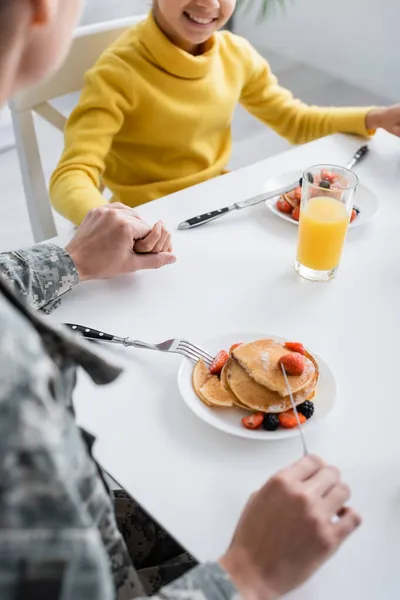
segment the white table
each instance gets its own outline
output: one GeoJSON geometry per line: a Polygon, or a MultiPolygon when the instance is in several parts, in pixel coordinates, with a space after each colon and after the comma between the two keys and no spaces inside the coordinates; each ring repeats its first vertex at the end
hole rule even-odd
{"type": "MultiPolygon", "coordinates": [[[[175,233],[174,244],[179,260],[176,266],[111,281],[85,284],[72,293],[52,318],[61,322],[74,322],[152,342],[180,335],[196,342],[231,331],[259,331],[301,340],[330,362],[340,387],[336,411],[307,439],[311,450],[339,466],[353,490],[353,502],[364,517],[364,526],[307,585],[290,596],[298,600],[393,600],[400,597],[400,398],[398,378],[400,364],[400,141],[382,133],[371,143],[371,155],[357,170],[363,182],[380,195],[381,210],[370,225],[350,231],[338,279],[324,285],[304,281],[292,271],[297,229],[273,215],[262,205],[227,217],[196,230],[175,233]]],[[[250,493],[263,483],[272,473],[300,456],[299,439],[264,444],[230,437],[207,426],[188,410],[179,395],[175,378],[180,358],[131,349],[115,349],[112,355],[126,367],[126,372],[113,386],[97,389],[82,375],[76,394],[79,421],[97,435],[96,455],[103,465],[148,511],[200,560],[216,559],[227,546],[239,514],[250,493]]],[[[162,218],[171,229],[188,217],[259,193],[268,176],[326,161],[344,165],[361,141],[335,135],[144,206],[140,212],[150,221],[162,218]]]]}

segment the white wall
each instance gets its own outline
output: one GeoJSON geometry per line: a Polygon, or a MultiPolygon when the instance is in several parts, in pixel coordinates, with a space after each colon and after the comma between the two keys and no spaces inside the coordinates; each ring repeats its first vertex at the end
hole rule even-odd
{"type": "Polygon", "coordinates": [[[248,15],[238,12],[235,30],[246,37],[256,45],[267,48],[287,56],[310,64],[353,84],[400,102],[400,0],[287,0],[287,8],[285,13],[273,14],[261,24],[256,25],[254,13],[248,15]]]}

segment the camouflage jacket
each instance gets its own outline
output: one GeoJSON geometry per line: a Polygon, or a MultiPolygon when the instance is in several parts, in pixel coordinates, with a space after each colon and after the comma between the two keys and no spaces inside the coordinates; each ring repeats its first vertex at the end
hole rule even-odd
{"type": "MultiPolygon", "coordinates": [[[[40,315],[31,311],[27,304],[36,309],[43,307],[56,300],[78,282],[78,275],[71,257],[62,249],[51,244],[43,244],[27,250],[0,255],[0,584],[0,599],[5,600],[43,599],[48,600],[127,600],[145,595],[116,524],[112,502],[101,477],[101,473],[91,456],[92,438],[79,430],[74,417],[72,394],[76,380],[76,367],[82,367],[98,385],[109,383],[119,375],[119,370],[98,357],[92,348],[61,327],[52,326],[40,315]]],[[[164,599],[205,600],[232,600],[237,593],[227,574],[215,563],[197,567],[161,591],[158,597],[164,599]]]]}

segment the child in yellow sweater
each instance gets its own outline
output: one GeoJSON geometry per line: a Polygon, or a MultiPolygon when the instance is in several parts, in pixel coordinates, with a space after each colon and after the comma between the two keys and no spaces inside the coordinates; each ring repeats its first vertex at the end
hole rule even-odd
{"type": "Polygon", "coordinates": [[[113,192],[113,200],[132,207],[220,175],[224,172],[231,155],[231,128],[234,111],[239,102],[252,114],[293,143],[299,144],[336,132],[367,135],[380,126],[400,136],[400,106],[383,109],[353,108],[323,108],[307,106],[294,99],[291,93],[279,86],[267,63],[245,39],[225,31],[217,32],[230,18],[237,0],[154,0],[153,9],[147,19],[131,29],[103,54],[97,64],[87,73],[85,86],[79,103],[69,119],[65,133],[65,150],[51,181],[51,196],[54,207],[72,222],[79,225],[89,210],[106,203],[100,191],[101,181],[113,192]]]}

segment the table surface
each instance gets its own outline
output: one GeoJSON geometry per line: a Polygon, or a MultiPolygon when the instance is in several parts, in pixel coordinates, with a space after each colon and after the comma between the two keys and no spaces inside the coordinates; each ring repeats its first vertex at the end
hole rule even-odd
{"type": "MultiPolygon", "coordinates": [[[[400,542],[400,402],[396,379],[400,366],[400,140],[380,132],[370,144],[371,154],[357,169],[361,181],[379,195],[380,210],[370,225],[350,230],[339,275],[333,282],[321,284],[304,281],[293,272],[297,228],[279,219],[262,205],[233,214],[211,224],[189,231],[174,231],[178,223],[189,217],[260,193],[268,177],[316,163],[346,163],[361,141],[344,135],[325,138],[141,207],[141,214],[151,222],[162,218],[174,233],[174,247],[179,259],[175,266],[108,281],[83,284],[69,295],[51,318],[59,322],[74,322],[153,343],[179,336],[198,342],[224,333],[249,331],[301,340],[329,363],[336,376],[340,394],[334,412],[307,436],[310,451],[339,466],[353,490],[352,502],[362,514],[365,524],[306,586],[289,596],[297,600],[384,599],[400,598],[399,546],[400,542]]],[[[231,437],[208,426],[191,413],[179,395],[176,379],[180,358],[135,349],[113,348],[112,356],[127,369],[116,383],[99,389],[81,374],[75,399],[80,423],[97,434],[96,455],[101,463],[164,527],[201,561],[217,558],[228,545],[239,515],[250,493],[259,487],[274,472],[300,457],[299,439],[263,443],[231,437]]]]}

